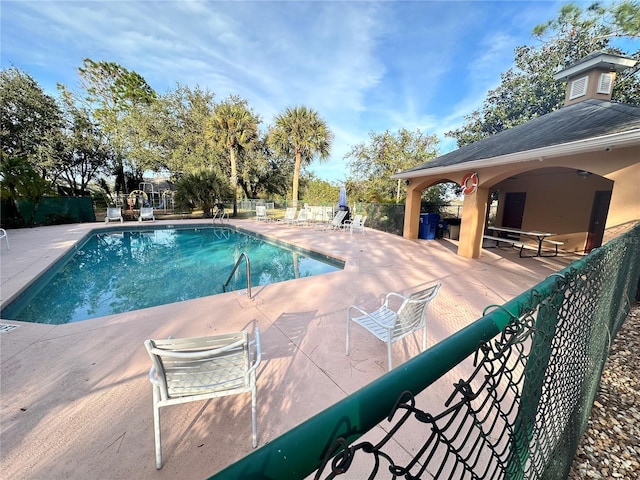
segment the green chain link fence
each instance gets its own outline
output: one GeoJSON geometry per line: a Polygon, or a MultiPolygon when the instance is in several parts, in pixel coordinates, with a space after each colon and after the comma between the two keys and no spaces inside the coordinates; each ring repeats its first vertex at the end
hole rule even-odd
{"type": "Polygon", "coordinates": [[[92,222],[96,221],[92,198],[88,196],[86,197],[44,197],[36,205],[33,200],[22,198],[18,200],[17,205],[19,211],[22,218],[18,219],[5,217],[10,210],[8,201],[2,201],[0,205],[0,216],[2,225],[10,227],[18,227],[38,225],[48,225],[72,223],[92,222]]]}
{"type": "Polygon", "coordinates": [[[640,224],[633,229],[503,305],[487,307],[485,315],[470,325],[259,449],[210,478],[217,480],[236,479],[375,478],[396,479],[563,479],[567,477],[581,435],[586,425],[612,341],[625,319],[639,287],[640,267],[640,224]],[[469,359],[473,361],[471,374],[453,385],[449,399],[438,408],[429,397],[429,409],[416,407],[429,391],[428,387],[450,370],[469,359]],[[421,443],[410,460],[393,458],[391,444],[409,434],[415,444],[417,434],[421,443]],[[360,441],[360,437],[379,424],[388,434],[376,444],[360,441]],[[371,468],[366,475],[350,473],[349,468],[366,457],[371,468]]]}

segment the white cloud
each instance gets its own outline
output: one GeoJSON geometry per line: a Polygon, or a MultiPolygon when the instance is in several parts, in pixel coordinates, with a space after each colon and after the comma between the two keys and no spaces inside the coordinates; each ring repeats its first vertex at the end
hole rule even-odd
{"type": "MultiPolygon", "coordinates": [[[[424,133],[440,135],[462,124],[464,115],[481,106],[487,91],[500,83],[500,73],[511,66],[514,46],[527,43],[532,26],[556,15],[558,2],[342,2],[320,1],[293,2],[229,1],[50,1],[4,1],[0,30],[3,68],[13,63],[50,89],[58,82],[74,84],[83,58],[115,62],[142,75],[152,87],[162,93],[178,84],[203,87],[215,93],[219,100],[232,93],[242,96],[263,119],[265,128],[277,113],[292,105],[305,105],[318,111],[336,135],[330,163],[313,165],[330,178],[344,179],[346,171],[342,157],[357,143],[366,142],[371,131],[421,128],[424,133]]],[[[446,149],[452,142],[443,140],[446,149]]]]}

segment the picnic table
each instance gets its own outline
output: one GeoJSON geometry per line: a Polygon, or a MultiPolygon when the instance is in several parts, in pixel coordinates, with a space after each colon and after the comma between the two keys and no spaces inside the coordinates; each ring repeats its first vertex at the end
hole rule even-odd
{"type": "Polygon", "coordinates": [[[499,234],[500,232],[507,233],[507,237],[484,235],[483,239],[492,240],[496,242],[496,248],[501,243],[507,243],[520,248],[520,257],[530,257],[535,256],[539,257],[546,256],[557,256],[558,252],[558,246],[564,243],[547,238],[556,235],[556,233],[538,231],[536,230],[524,230],[508,227],[486,226],[487,230],[491,230],[499,234]],[[535,239],[538,243],[537,248],[533,247],[536,255],[523,255],[524,249],[530,247],[522,239],[523,236],[535,239]],[[555,252],[551,255],[543,255],[542,250],[543,242],[547,242],[555,246],[555,252]],[[513,238],[514,234],[518,236],[518,239],[513,238]]]}

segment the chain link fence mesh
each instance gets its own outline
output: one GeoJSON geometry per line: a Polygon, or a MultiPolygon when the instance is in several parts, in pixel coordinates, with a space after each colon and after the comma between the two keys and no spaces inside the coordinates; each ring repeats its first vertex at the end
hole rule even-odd
{"type": "Polygon", "coordinates": [[[214,476],[216,480],[232,478],[286,479],[456,479],[509,479],[546,480],[567,478],[581,436],[585,429],[611,343],[627,316],[634,298],[638,297],[640,272],[640,223],[634,228],[505,304],[488,307],[482,318],[392,371],[214,476]],[[450,397],[440,406],[429,395],[429,388],[440,376],[464,363],[469,374],[452,384],[450,397]],[[386,433],[374,443],[363,440],[363,436],[377,426],[386,433]],[[412,447],[398,454],[398,446],[411,443],[412,447]]]}

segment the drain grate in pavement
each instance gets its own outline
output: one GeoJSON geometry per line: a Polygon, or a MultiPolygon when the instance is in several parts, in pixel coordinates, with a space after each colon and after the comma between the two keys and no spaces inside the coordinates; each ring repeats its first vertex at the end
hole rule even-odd
{"type": "Polygon", "coordinates": [[[0,333],[5,333],[10,331],[18,327],[20,325],[4,324],[0,324],[0,333]]]}

